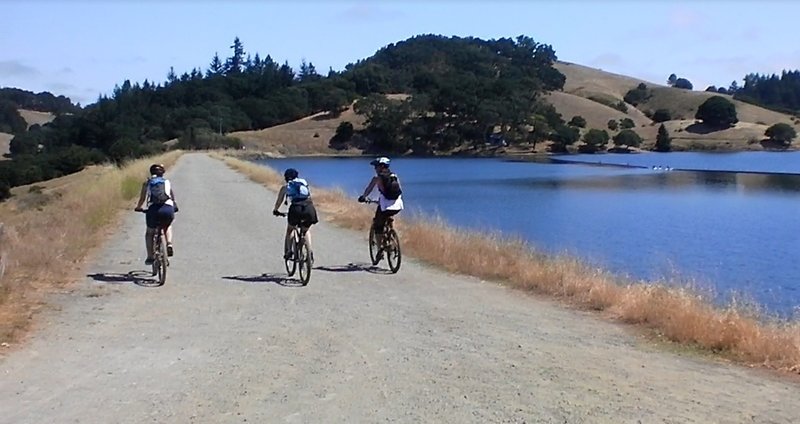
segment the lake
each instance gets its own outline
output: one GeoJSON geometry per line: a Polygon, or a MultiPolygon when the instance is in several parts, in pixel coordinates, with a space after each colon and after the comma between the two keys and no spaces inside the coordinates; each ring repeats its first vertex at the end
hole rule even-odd
{"type": "MultiPolygon", "coordinates": [[[[592,264],[633,279],[690,281],[702,289],[712,290],[718,301],[727,304],[734,292],[767,308],[767,312],[787,317],[800,313],[800,261],[796,260],[800,238],[800,152],[691,153],[678,152],[666,154],[650,153],[558,156],[554,159],[583,163],[540,163],[491,158],[395,158],[391,168],[401,177],[408,213],[440,216],[455,226],[520,236],[543,251],[575,255],[592,264]]],[[[285,158],[258,161],[279,170],[295,166],[313,187],[340,188],[356,199],[373,174],[368,158],[285,158]]]]}

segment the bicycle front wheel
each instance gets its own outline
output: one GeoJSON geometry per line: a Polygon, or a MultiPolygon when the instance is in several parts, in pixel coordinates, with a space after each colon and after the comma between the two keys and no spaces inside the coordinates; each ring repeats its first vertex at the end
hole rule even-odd
{"type": "Polygon", "coordinates": [[[304,238],[301,243],[298,244],[298,249],[297,254],[299,269],[299,275],[301,283],[305,286],[309,283],[312,267],[312,253],[308,241],[304,238]]]}
{"type": "Polygon", "coordinates": [[[377,265],[380,261],[379,252],[380,248],[378,244],[377,235],[375,231],[374,227],[370,228],[369,237],[369,249],[372,266],[377,265]]]}
{"type": "Polygon", "coordinates": [[[401,265],[402,257],[399,238],[396,232],[392,228],[384,235],[387,239],[386,244],[387,247],[385,252],[391,273],[397,273],[401,265]]]}
{"type": "Polygon", "coordinates": [[[296,234],[292,234],[290,242],[290,252],[292,257],[288,259],[284,259],[285,265],[286,270],[289,277],[293,276],[296,271],[297,265],[297,261],[296,263],[298,249],[297,242],[296,234]]]}

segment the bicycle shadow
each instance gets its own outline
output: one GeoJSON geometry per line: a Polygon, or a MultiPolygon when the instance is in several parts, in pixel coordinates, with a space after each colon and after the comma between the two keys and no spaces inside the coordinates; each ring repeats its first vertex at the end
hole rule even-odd
{"type": "Polygon", "coordinates": [[[345,265],[323,266],[314,267],[315,270],[330,272],[367,272],[375,274],[391,274],[390,270],[371,265],[367,263],[352,263],[352,262],[345,265]]]}
{"type": "Polygon", "coordinates": [[[156,277],[149,271],[139,270],[135,270],[124,274],[120,273],[103,273],[87,274],[87,276],[98,282],[107,283],[131,283],[143,287],[159,287],[161,286],[156,277]]]}
{"type": "Polygon", "coordinates": [[[230,276],[224,276],[223,279],[228,280],[233,280],[251,283],[273,283],[285,287],[303,287],[303,284],[298,280],[288,277],[285,275],[278,275],[265,273],[257,276],[246,276],[242,275],[230,276]]]}

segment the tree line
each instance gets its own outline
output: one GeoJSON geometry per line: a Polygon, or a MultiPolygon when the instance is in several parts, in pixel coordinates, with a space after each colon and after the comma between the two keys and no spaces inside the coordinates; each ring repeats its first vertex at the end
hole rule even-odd
{"type": "MultiPolygon", "coordinates": [[[[178,74],[171,67],[164,82],[132,82],[127,80],[116,86],[110,96],[100,96],[96,102],[83,108],[72,107],[47,124],[22,131],[17,121],[10,147],[12,161],[0,161],[0,182],[12,187],[73,172],[84,165],[108,160],[119,162],[165,150],[164,141],[177,139],[179,148],[238,147],[238,141],[223,135],[232,131],[266,128],[323,111],[335,116],[356,98],[362,98],[356,109],[367,117],[366,149],[399,152],[450,148],[464,141],[482,142],[495,131],[510,140],[542,140],[564,123],[553,107],[540,102],[540,93],[563,88],[565,77],[551,66],[556,59],[553,48],[524,36],[494,40],[424,35],[387,46],[370,58],[347,65],[343,71],[320,74],[312,63],[304,61],[297,71],[286,62],[280,64],[270,57],[247,53],[241,40],[235,37],[228,58],[213,55],[206,70],[196,69],[178,74]],[[401,93],[412,95],[405,101],[389,100],[386,95],[401,93]]],[[[29,100],[15,98],[17,107],[31,107],[29,100]]]]}

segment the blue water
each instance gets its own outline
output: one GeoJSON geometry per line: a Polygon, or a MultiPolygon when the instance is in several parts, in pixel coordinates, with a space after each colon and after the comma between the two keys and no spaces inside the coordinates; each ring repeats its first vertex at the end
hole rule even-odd
{"type": "MultiPolygon", "coordinates": [[[[795,259],[800,252],[800,176],[721,172],[653,171],[652,166],[693,169],[789,172],[800,173],[800,153],[746,153],[728,154],[681,153],[625,155],[573,155],[562,159],[637,165],[647,169],[588,165],[518,162],[492,158],[395,158],[392,169],[400,176],[409,213],[440,216],[455,226],[520,236],[546,252],[572,254],[605,269],[630,278],[647,280],[662,279],[689,281],[701,289],[711,291],[718,301],[726,304],[734,293],[767,308],[767,312],[787,316],[795,315],[800,304],[800,261],[795,259]]],[[[264,160],[264,164],[279,169],[294,167],[314,186],[343,189],[355,199],[374,173],[365,158],[291,158],[264,160]]]]}

